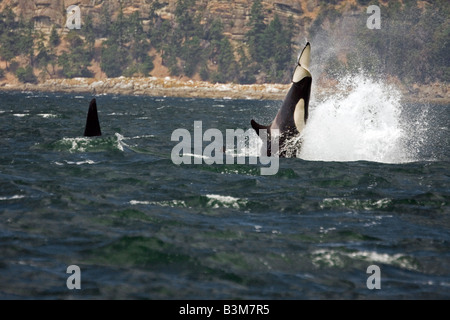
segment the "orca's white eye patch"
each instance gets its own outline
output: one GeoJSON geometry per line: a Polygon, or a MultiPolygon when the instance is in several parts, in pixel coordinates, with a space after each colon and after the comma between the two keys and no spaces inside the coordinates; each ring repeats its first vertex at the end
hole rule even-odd
{"type": "Polygon", "coordinates": [[[301,132],[305,126],[306,125],[305,120],[305,101],[304,99],[300,99],[296,105],[295,107],[294,114],[294,119],[295,125],[299,133],[300,132],[301,132]]]}

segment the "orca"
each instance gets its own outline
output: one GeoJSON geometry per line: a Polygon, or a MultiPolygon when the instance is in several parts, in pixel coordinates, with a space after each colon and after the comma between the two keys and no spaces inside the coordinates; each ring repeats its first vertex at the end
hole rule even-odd
{"type": "Polygon", "coordinates": [[[251,125],[258,135],[260,130],[267,130],[267,139],[266,150],[261,150],[261,154],[266,153],[267,156],[271,156],[272,152],[271,147],[271,131],[278,128],[279,140],[279,152],[277,152],[279,157],[286,157],[286,142],[290,139],[299,135],[305,126],[308,118],[308,109],[310,97],[312,78],[309,68],[311,47],[308,41],[297,59],[297,64],[294,70],[291,87],[285,97],[283,103],[271,124],[265,125],[258,124],[255,120],[251,119],[251,125]]]}
{"type": "Polygon", "coordinates": [[[98,136],[102,136],[97,110],[96,98],[93,98],[90,103],[86,121],[85,131],[84,132],[84,136],[89,137],[98,136]]]}

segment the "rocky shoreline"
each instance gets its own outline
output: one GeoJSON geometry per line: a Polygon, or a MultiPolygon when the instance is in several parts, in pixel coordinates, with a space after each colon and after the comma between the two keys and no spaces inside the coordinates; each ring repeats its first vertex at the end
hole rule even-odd
{"type": "MultiPolygon", "coordinates": [[[[152,77],[132,78],[121,77],[117,78],[97,79],[91,78],[51,79],[37,84],[25,83],[0,83],[0,91],[58,92],[88,94],[102,94],[135,95],[192,98],[246,99],[267,100],[282,100],[289,88],[290,84],[255,84],[243,85],[230,83],[224,84],[190,80],[186,81],[169,77],[161,78],[152,77]]],[[[433,84],[426,86],[413,85],[410,89],[399,87],[405,101],[413,101],[427,103],[450,104],[450,92],[447,85],[441,84],[433,84]]],[[[324,86],[319,94],[333,92],[333,86],[324,86]]]]}

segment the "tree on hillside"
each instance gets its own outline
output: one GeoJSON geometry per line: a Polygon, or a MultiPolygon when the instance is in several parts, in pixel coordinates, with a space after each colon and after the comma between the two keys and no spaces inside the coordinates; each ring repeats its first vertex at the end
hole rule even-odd
{"type": "Polygon", "coordinates": [[[102,71],[104,71],[108,77],[117,77],[122,75],[129,63],[129,58],[128,51],[126,47],[127,35],[127,28],[125,19],[123,13],[122,7],[121,6],[117,20],[111,23],[110,32],[108,39],[102,43],[101,65],[102,71]]]}
{"type": "Polygon", "coordinates": [[[58,33],[55,25],[53,25],[49,38],[49,45],[53,48],[55,48],[60,45],[61,41],[61,39],[58,33]]]}
{"type": "Polygon", "coordinates": [[[10,63],[14,58],[20,54],[19,49],[17,45],[17,40],[18,24],[15,20],[16,16],[10,7],[6,7],[0,14],[0,57],[6,61],[6,65],[7,71],[9,68],[8,63],[10,63]]]}
{"type": "Polygon", "coordinates": [[[121,7],[117,19],[111,24],[109,38],[102,43],[101,63],[101,67],[108,77],[117,77],[122,75],[131,76],[138,74],[145,76],[154,68],[153,59],[148,53],[151,47],[148,37],[143,28],[142,22],[139,17],[139,13],[135,12],[126,18],[121,7]]]}
{"type": "Polygon", "coordinates": [[[238,64],[239,66],[239,71],[237,74],[238,78],[238,82],[244,84],[248,84],[255,83],[256,81],[257,65],[251,62],[245,51],[244,47],[243,45],[238,48],[239,60],[238,64]]]}
{"type": "Polygon", "coordinates": [[[142,22],[139,18],[139,14],[136,10],[128,19],[128,32],[130,41],[129,46],[129,51],[132,63],[128,68],[126,75],[132,76],[132,75],[137,73],[142,75],[147,76],[150,71],[154,68],[153,62],[153,58],[149,56],[148,52],[151,47],[151,45],[143,28],[142,22]]]}
{"type": "Polygon", "coordinates": [[[246,34],[249,52],[254,61],[261,64],[264,60],[264,44],[263,38],[266,27],[266,25],[264,22],[264,17],[265,17],[261,0],[257,0],[252,3],[250,17],[250,21],[249,25],[250,29],[246,34]]]}
{"type": "Polygon", "coordinates": [[[277,14],[275,14],[274,18],[266,28],[263,34],[263,43],[262,43],[264,52],[263,57],[263,62],[266,68],[269,82],[275,82],[281,80],[288,67],[291,62],[292,52],[291,40],[289,32],[286,31],[281,22],[277,14]]]}
{"type": "Polygon", "coordinates": [[[99,30],[98,32],[101,37],[108,37],[110,34],[111,17],[112,13],[109,6],[109,2],[104,0],[103,4],[102,9],[100,16],[100,25],[98,29],[99,30]]]}
{"type": "MultiPolygon", "coordinates": [[[[291,42],[292,36],[292,31],[285,28],[277,14],[275,14],[273,19],[267,26],[264,22],[264,15],[261,1],[254,1],[251,11],[250,24],[251,29],[247,32],[248,48],[253,63],[257,65],[259,71],[267,75],[267,81],[272,82],[279,82],[285,78],[286,71],[293,55],[291,42]]],[[[291,25],[287,26],[291,29],[293,23],[292,18],[288,21],[291,25]]]]}
{"type": "Polygon", "coordinates": [[[215,81],[220,82],[230,82],[234,81],[237,77],[237,65],[235,60],[233,48],[228,38],[224,37],[220,42],[218,58],[218,71],[215,75],[215,81]]]}
{"type": "Polygon", "coordinates": [[[61,42],[61,39],[59,35],[55,26],[53,26],[50,34],[48,43],[47,47],[47,51],[50,57],[50,61],[49,62],[52,67],[52,76],[56,75],[56,70],[55,70],[58,60],[57,54],[56,51],[61,42]]]}
{"type": "Polygon", "coordinates": [[[25,67],[19,67],[16,71],[16,75],[19,80],[19,81],[27,83],[37,83],[37,79],[33,72],[33,69],[30,64],[25,67]]]}
{"type": "Polygon", "coordinates": [[[79,77],[88,77],[93,76],[91,72],[88,68],[91,64],[92,56],[89,51],[86,47],[85,41],[79,36],[75,30],[71,30],[66,36],[65,40],[69,43],[70,51],[68,52],[64,52],[60,55],[58,59],[58,63],[62,68],[62,72],[64,76],[68,78],[79,77]]]}
{"type": "Polygon", "coordinates": [[[21,17],[18,30],[16,42],[18,52],[22,55],[26,57],[28,60],[29,65],[34,66],[34,35],[35,37],[33,21],[32,20],[26,21],[21,17]]]}
{"type": "Polygon", "coordinates": [[[175,12],[175,16],[176,26],[175,31],[172,37],[173,44],[176,44],[176,55],[182,60],[181,65],[183,73],[189,77],[193,76],[196,71],[199,64],[204,58],[202,55],[203,51],[201,44],[201,40],[203,37],[203,29],[200,23],[200,13],[196,13],[196,11],[191,9],[195,7],[195,0],[178,0],[175,12]]]}
{"type": "MultiPolygon", "coordinates": [[[[353,56],[358,57],[357,64],[373,74],[389,74],[397,77],[404,82],[428,82],[438,80],[449,81],[450,67],[448,68],[450,24],[447,17],[450,13],[450,6],[446,3],[437,1],[430,5],[420,8],[417,1],[411,0],[402,2],[396,1],[389,2],[386,11],[386,17],[383,21],[383,27],[375,32],[366,28],[361,28],[358,33],[356,51],[353,56]]],[[[351,63],[355,64],[354,58],[351,63]]]]}
{"type": "MultiPolygon", "coordinates": [[[[217,18],[212,21],[213,22],[206,24],[210,27],[205,29],[204,34],[204,40],[209,42],[209,46],[208,59],[217,65],[217,71],[212,73],[212,81],[217,82],[230,82],[238,79],[238,73],[236,61],[234,55],[234,50],[228,38],[223,35],[223,23],[217,18]]],[[[207,73],[207,70],[203,71],[207,73]]]]}
{"type": "MultiPolygon", "coordinates": [[[[47,66],[57,59],[56,55],[52,49],[50,42],[50,40],[48,46],[44,45],[46,40],[44,34],[40,32],[37,42],[37,54],[35,58],[35,62],[37,66],[41,71],[40,77],[44,79],[46,75],[53,76],[47,66]]],[[[55,70],[53,64],[53,75],[55,70]]]]}
{"type": "Polygon", "coordinates": [[[84,20],[84,23],[82,29],[81,28],[83,37],[84,35],[86,46],[88,51],[92,56],[94,53],[95,47],[95,43],[96,35],[92,17],[89,13],[84,20]]]}
{"type": "Polygon", "coordinates": [[[1,28],[0,35],[0,57],[6,61],[7,70],[9,70],[8,63],[11,63],[17,56],[22,56],[28,60],[26,67],[19,67],[15,72],[20,81],[25,82],[36,82],[36,79],[33,73],[34,53],[34,29],[31,21],[25,21],[22,17],[17,21],[16,16],[10,7],[6,7],[0,15],[0,24],[1,28]]]}

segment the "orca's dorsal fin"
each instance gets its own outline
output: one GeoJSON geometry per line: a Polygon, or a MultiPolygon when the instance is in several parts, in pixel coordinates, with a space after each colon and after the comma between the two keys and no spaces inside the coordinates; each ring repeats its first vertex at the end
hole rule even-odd
{"type": "Polygon", "coordinates": [[[252,119],[251,121],[251,125],[254,130],[255,130],[257,134],[259,134],[259,130],[264,129],[268,130],[270,129],[270,125],[266,126],[258,124],[255,120],[252,119]]]}
{"type": "Polygon", "coordinates": [[[90,137],[93,136],[102,136],[101,132],[98,115],[97,110],[96,100],[97,99],[93,98],[90,103],[86,121],[85,131],[84,132],[84,136],[90,137]]]}

